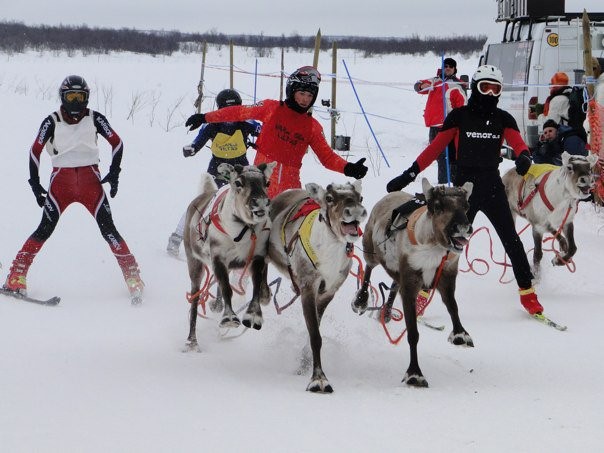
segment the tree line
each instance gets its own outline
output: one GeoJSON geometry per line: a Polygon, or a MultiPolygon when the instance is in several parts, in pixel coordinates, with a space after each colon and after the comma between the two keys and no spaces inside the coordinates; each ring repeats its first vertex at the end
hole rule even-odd
{"type": "MultiPolygon", "coordinates": [[[[2,21],[0,25],[0,51],[6,53],[22,53],[28,50],[47,51],[66,51],[70,53],[80,51],[85,54],[99,54],[113,52],[131,52],[154,55],[170,55],[176,51],[189,52],[198,52],[202,42],[217,45],[233,45],[257,49],[258,54],[264,54],[272,48],[288,48],[295,51],[315,48],[315,36],[301,36],[297,34],[276,36],[254,35],[229,35],[213,31],[205,33],[183,33],[176,31],[149,31],[123,28],[117,29],[89,27],[85,25],[79,26],[49,26],[45,25],[29,26],[19,22],[2,21]]],[[[350,49],[362,51],[366,56],[385,54],[423,54],[429,52],[470,54],[481,50],[486,40],[486,36],[424,37],[413,35],[409,37],[391,37],[387,38],[346,36],[322,36],[320,45],[323,50],[331,49],[334,42],[341,49],[350,49]]]]}

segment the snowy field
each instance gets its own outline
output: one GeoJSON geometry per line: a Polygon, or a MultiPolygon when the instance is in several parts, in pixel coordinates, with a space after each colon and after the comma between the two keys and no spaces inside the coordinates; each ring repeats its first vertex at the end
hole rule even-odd
{"type": "MultiPolygon", "coordinates": [[[[3,280],[18,249],[39,222],[41,213],[28,185],[28,151],[43,118],[58,107],[57,87],[66,74],[82,74],[93,88],[90,106],[106,114],[125,145],[118,196],[111,200],[116,225],[138,259],[146,286],[145,304],[132,308],[118,267],[93,220],[81,205],[72,205],[36,259],[28,276],[29,294],[35,297],[62,296],[59,307],[41,307],[0,296],[0,452],[155,452],[200,450],[210,452],[396,452],[539,452],[598,451],[602,446],[603,358],[600,333],[604,316],[601,273],[604,214],[582,202],[574,224],[578,245],[575,273],[548,265],[553,253],[547,253],[537,291],[549,317],[569,326],[563,333],[533,321],[521,308],[515,284],[500,284],[502,268],[491,262],[488,236],[478,234],[471,242],[472,257],[490,261],[488,274],[461,273],[457,293],[462,322],[474,340],[474,349],[457,348],[447,342],[450,320],[438,296],[426,312],[429,322],[447,325],[443,333],[420,326],[419,359],[430,388],[417,390],[400,383],[410,359],[406,343],[390,346],[380,324],[369,316],[357,317],[350,308],[356,282],[350,277],[327,310],[322,327],[324,369],[335,391],[331,396],[305,393],[311,370],[299,370],[307,335],[299,302],[279,316],[271,305],[264,308],[265,323],[261,331],[219,332],[216,320],[198,320],[201,353],[181,353],[188,333],[188,306],[185,296],[189,284],[185,261],[168,257],[164,246],[193,195],[209,159],[209,149],[185,160],[180,149],[195,137],[183,127],[197,93],[200,57],[192,54],[158,58],[130,54],[89,56],[29,52],[23,55],[0,55],[0,148],[2,152],[0,171],[0,258],[3,280]]],[[[370,209],[385,193],[386,182],[409,166],[428,141],[421,114],[426,100],[412,91],[415,80],[433,75],[440,64],[440,55],[365,57],[359,52],[338,52],[338,134],[352,136],[351,161],[367,156],[372,168],[363,182],[365,205],[370,209]],[[349,84],[342,60],[346,63],[390,168],[383,160],[349,84]]],[[[280,50],[257,60],[252,51],[235,48],[235,84],[245,101],[279,97],[280,50]],[[255,90],[253,73],[257,61],[260,76],[255,90]]],[[[203,111],[213,110],[213,96],[228,85],[228,49],[209,48],[203,111]]],[[[346,181],[345,176],[323,169],[311,152],[305,157],[302,180],[324,184],[346,181]]],[[[325,74],[319,98],[331,97],[331,54],[323,53],[318,67],[325,74]]],[[[285,53],[285,72],[312,61],[312,54],[285,53]]],[[[471,75],[477,64],[477,56],[455,55],[460,73],[471,75]]],[[[101,139],[101,167],[105,175],[110,159],[109,146],[101,139]]],[[[41,184],[48,185],[50,158],[42,155],[41,184]]],[[[315,113],[329,134],[329,116],[319,102],[315,113]]],[[[504,253],[493,231],[495,259],[501,260],[504,253]]],[[[285,283],[278,298],[283,302],[292,295],[285,283]]],[[[436,164],[423,173],[435,182],[436,164]]],[[[479,214],[474,228],[491,225],[479,214]]],[[[527,249],[532,248],[530,234],[522,234],[527,249]]],[[[385,277],[381,270],[374,273],[374,284],[385,277]]],[[[392,325],[395,334],[402,330],[400,322],[392,325]]],[[[420,190],[419,179],[409,190],[420,190]]],[[[464,257],[459,267],[469,268],[464,257]]]]}

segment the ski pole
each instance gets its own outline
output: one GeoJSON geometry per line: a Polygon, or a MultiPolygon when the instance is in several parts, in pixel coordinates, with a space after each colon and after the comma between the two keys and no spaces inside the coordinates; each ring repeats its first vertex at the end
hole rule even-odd
{"type": "MultiPolygon", "coordinates": [[[[443,110],[443,123],[446,116],[447,116],[446,101],[446,90],[447,88],[445,82],[444,54],[444,51],[441,55],[441,68],[442,88],[443,110]]],[[[449,144],[445,148],[445,159],[447,179],[447,183],[450,188],[451,185],[451,181],[449,153],[449,144]]]]}
{"type": "Polygon", "coordinates": [[[373,137],[384,160],[389,169],[390,167],[389,163],[383,151],[375,134],[362,104],[359,97],[353,82],[349,71],[346,64],[345,60],[342,60],[345,69],[352,88],[363,115],[373,137]]]}

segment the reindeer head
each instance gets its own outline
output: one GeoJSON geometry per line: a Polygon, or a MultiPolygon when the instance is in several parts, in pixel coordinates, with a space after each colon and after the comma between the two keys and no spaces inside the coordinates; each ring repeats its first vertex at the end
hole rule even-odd
{"type": "Polygon", "coordinates": [[[321,213],[330,227],[335,236],[342,242],[355,242],[361,235],[360,224],[367,218],[367,212],[365,208],[362,204],[361,187],[361,181],[358,180],[352,183],[349,182],[343,185],[333,184],[329,184],[325,190],[320,185],[313,183],[309,183],[305,187],[310,196],[321,206],[321,213]]]}
{"type": "Polygon", "coordinates": [[[270,201],[267,195],[268,182],[276,163],[274,163],[245,166],[237,165],[233,166],[224,162],[218,166],[218,171],[229,181],[234,202],[234,211],[236,216],[240,218],[243,223],[250,225],[256,224],[268,218],[268,210],[270,201]]]}
{"type": "Polygon", "coordinates": [[[471,194],[473,187],[472,182],[467,182],[461,187],[452,187],[440,186],[432,187],[426,178],[422,178],[422,187],[427,203],[428,215],[432,222],[435,238],[440,245],[451,252],[460,253],[468,242],[470,236],[472,232],[472,226],[467,217],[467,212],[469,208],[468,200],[471,194]]]}
{"type": "Polygon", "coordinates": [[[583,199],[588,197],[595,184],[595,179],[592,170],[598,159],[597,155],[591,153],[587,156],[571,155],[566,151],[562,153],[562,164],[563,170],[567,176],[565,184],[566,188],[573,197],[579,199],[583,199]]]}

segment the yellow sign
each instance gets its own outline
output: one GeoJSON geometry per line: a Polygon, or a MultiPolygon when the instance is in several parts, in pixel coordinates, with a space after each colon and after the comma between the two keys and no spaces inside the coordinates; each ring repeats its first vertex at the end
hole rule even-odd
{"type": "Polygon", "coordinates": [[[550,33],[547,37],[547,43],[552,47],[557,47],[559,43],[559,37],[557,33],[550,33]]]}

